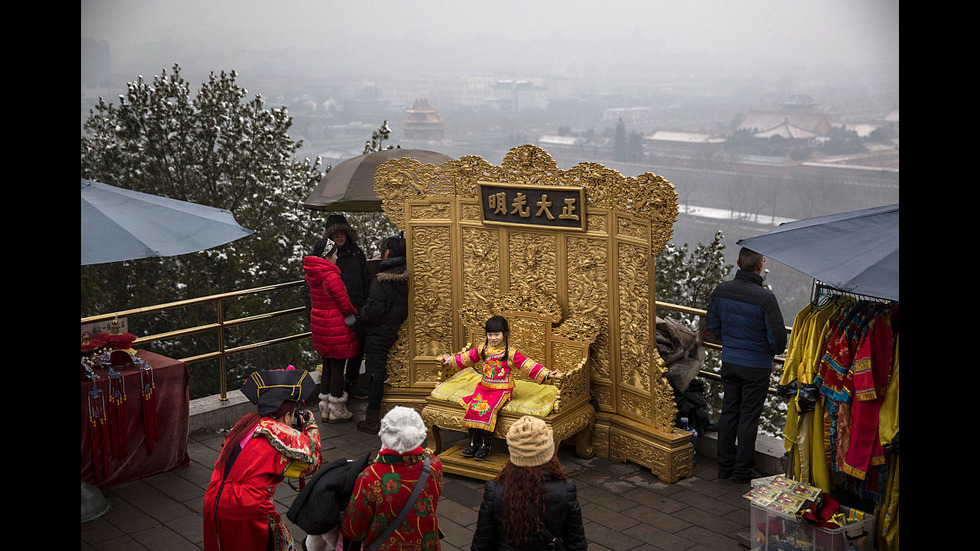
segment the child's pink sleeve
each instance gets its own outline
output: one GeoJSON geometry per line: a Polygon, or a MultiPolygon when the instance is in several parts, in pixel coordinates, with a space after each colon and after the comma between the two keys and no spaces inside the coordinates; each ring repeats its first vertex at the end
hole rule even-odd
{"type": "Polygon", "coordinates": [[[513,353],[513,362],[515,367],[527,375],[528,378],[537,383],[542,383],[551,371],[547,369],[542,365],[532,360],[523,355],[520,351],[515,349],[513,353]]]}
{"type": "Polygon", "coordinates": [[[452,356],[452,362],[456,369],[460,369],[472,367],[480,362],[480,355],[477,348],[473,348],[463,353],[452,356]]]}

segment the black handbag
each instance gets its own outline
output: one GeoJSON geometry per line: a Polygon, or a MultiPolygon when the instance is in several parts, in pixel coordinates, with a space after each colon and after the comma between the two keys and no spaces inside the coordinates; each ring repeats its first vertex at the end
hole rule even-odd
{"type": "Polygon", "coordinates": [[[553,535],[542,522],[540,532],[548,544],[549,548],[555,551],[565,551],[564,545],[560,537],[553,535]]]}
{"type": "Polygon", "coordinates": [[[370,462],[371,452],[367,452],[361,458],[351,461],[341,458],[321,467],[307,483],[293,501],[285,516],[308,534],[316,535],[325,534],[340,524],[342,516],[350,499],[356,478],[370,462]]]}

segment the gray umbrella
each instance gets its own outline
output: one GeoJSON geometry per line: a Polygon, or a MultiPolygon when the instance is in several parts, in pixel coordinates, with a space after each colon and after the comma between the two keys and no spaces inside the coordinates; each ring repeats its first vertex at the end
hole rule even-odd
{"type": "Polygon", "coordinates": [[[111,186],[103,183],[81,179],[81,266],[151,257],[173,256],[209,249],[251,235],[255,231],[240,227],[230,211],[111,186]]]}
{"type": "Polygon", "coordinates": [[[381,202],[374,191],[374,174],[378,166],[391,159],[409,157],[423,164],[439,165],[453,159],[444,154],[426,150],[412,149],[389,149],[362,155],[343,161],[332,168],[323,178],[319,184],[304,203],[304,207],[317,211],[358,212],[381,211],[381,202]]]}
{"type": "Polygon", "coordinates": [[[843,291],[892,300],[899,300],[899,205],[895,204],[785,223],[765,234],[751,238],[739,240],[737,243],[802,272],[823,283],[843,291]]]}

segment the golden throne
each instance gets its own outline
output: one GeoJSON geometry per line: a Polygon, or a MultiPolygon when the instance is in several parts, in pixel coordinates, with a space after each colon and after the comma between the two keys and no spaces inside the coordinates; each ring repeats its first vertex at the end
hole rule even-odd
{"type": "MultiPolygon", "coordinates": [[[[507,318],[510,329],[509,342],[527,356],[552,370],[558,369],[562,374],[552,382],[540,385],[528,380],[517,380],[512,399],[499,413],[493,438],[503,440],[510,425],[525,414],[541,417],[552,430],[557,448],[563,441],[573,439],[577,455],[588,459],[596,454],[591,442],[596,412],[590,401],[589,347],[599,331],[594,320],[569,318],[562,322],[560,306],[553,298],[536,296],[524,297],[504,296],[498,305],[490,311],[476,308],[460,308],[459,315],[469,343],[464,350],[481,345],[484,338],[483,323],[493,314],[507,318]]],[[[421,415],[430,429],[428,448],[440,455],[444,471],[487,480],[496,476],[507,460],[505,455],[493,454],[485,461],[463,458],[460,445],[443,450],[441,430],[467,432],[462,422],[465,411],[459,400],[471,393],[481,376],[472,369],[456,370],[440,363],[437,367],[439,383],[426,399],[421,415]]]]}
{"type": "MultiPolygon", "coordinates": [[[[508,316],[512,343],[532,359],[566,374],[553,385],[554,405],[539,414],[553,429],[556,441],[574,440],[579,454],[642,464],[667,483],[693,474],[693,449],[689,434],[674,427],[677,410],[664,362],[656,350],[655,256],[670,238],[677,213],[677,195],[669,181],[650,172],[631,178],[595,163],[583,163],[563,171],[543,149],[528,144],[510,150],[499,167],[473,155],[433,166],[407,158],[388,160],[375,171],[375,190],[389,219],[404,232],[410,273],[409,298],[410,313],[389,356],[383,411],[398,405],[416,408],[433,430],[429,444],[449,459],[446,471],[452,472],[451,450],[442,450],[440,430],[461,430],[462,406],[450,399],[450,387],[434,390],[450,381],[439,360],[440,355],[484,342],[483,324],[494,312],[508,316]]],[[[522,389],[517,389],[510,409],[498,416],[498,438],[518,416],[522,389]]],[[[465,476],[492,477],[492,471],[474,473],[472,460],[465,476]]]]}

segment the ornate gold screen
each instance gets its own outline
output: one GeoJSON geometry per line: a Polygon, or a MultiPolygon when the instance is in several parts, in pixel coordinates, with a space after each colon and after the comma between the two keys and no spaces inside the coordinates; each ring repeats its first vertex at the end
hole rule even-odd
{"type": "Polygon", "coordinates": [[[654,257],[670,238],[677,213],[677,195],[671,182],[650,172],[630,179],[597,163],[582,163],[568,170],[560,170],[546,150],[528,144],[511,150],[498,167],[476,156],[468,156],[434,167],[408,158],[394,159],[378,167],[374,186],[386,214],[405,233],[410,274],[410,313],[389,363],[390,385],[385,394],[386,408],[397,404],[419,407],[437,382],[436,355],[461,351],[468,336],[459,315],[461,308],[486,306],[486,310],[503,296],[545,296],[555,299],[562,310],[560,318],[596,319],[600,329],[591,350],[591,390],[597,406],[597,428],[592,443],[600,456],[646,464],[687,462],[689,458],[674,457],[678,435],[674,430],[676,408],[664,365],[656,350],[654,257]],[[568,229],[485,222],[480,184],[503,184],[539,190],[543,187],[582,189],[585,204],[575,213],[585,212],[582,227],[568,229]]]}

